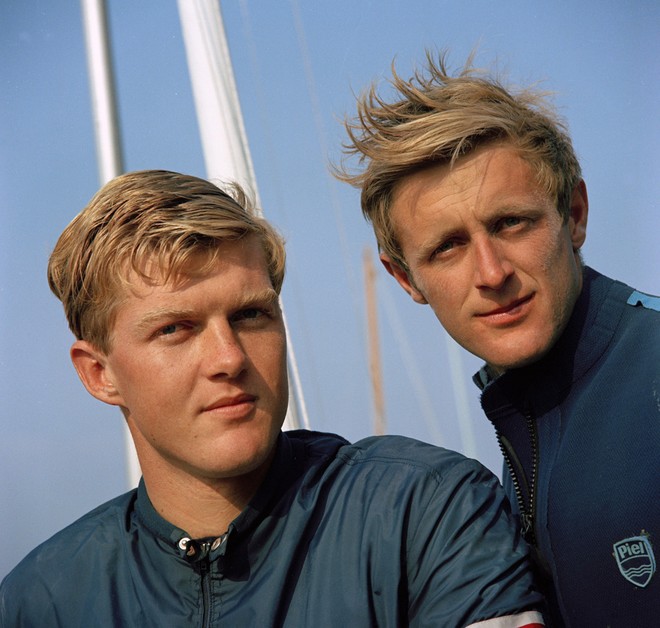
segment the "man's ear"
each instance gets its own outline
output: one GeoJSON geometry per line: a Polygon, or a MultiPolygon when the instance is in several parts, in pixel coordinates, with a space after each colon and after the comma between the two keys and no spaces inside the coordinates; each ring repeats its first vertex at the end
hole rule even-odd
{"type": "Polygon", "coordinates": [[[106,355],[89,342],[82,340],[77,340],[72,346],[70,352],[71,359],[81,381],[89,393],[99,400],[111,405],[122,406],[122,400],[113,382],[111,373],[108,367],[106,355]]]}
{"type": "Polygon", "coordinates": [[[387,272],[395,278],[399,284],[410,296],[416,303],[423,304],[427,304],[428,302],[422,293],[419,291],[410,278],[408,272],[395,262],[385,253],[380,253],[380,259],[387,272]]]}
{"type": "Polygon", "coordinates": [[[572,193],[568,225],[574,252],[578,251],[584,243],[586,238],[588,215],[588,199],[587,190],[585,182],[582,179],[575,188],[572,193]]]}

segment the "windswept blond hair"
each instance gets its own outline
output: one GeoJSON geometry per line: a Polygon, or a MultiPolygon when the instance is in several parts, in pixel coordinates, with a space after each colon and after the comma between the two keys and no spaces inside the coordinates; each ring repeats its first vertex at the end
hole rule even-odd
{"type": "Polygon", "coordinates": [[[260,239],[267,260],[269,276],[275,290],[280,293],[285,271],[285,252],[283,239],[267,221],[260,217],[240,186],[233,184],[223,190],[206,180],[169,171],[145,170],[122,175],[107,183],[63,231],[47,264],[50,290],[62,301],[70,329],[78,339],[85,339],[107,353],[110,348],[110,334],[117,308],[126,293],[130,276],[134,273],[146,280],[166,281],[208,269],[217,258],[222,242],[255,235],[260,239]]]}
{"type": "Polygon", "coordinates": [[[401,179],[430,165],[452,163],[457,159],[488,143],[507,142],[532,166],[540,186],[557,204],[558,210],[567,221],[572,192],[581,179],[581,170],[565,126],[546,101],[546,94],[532,89],[509,90],[497,79],[472,67],[473,55],[455,77],[451,76],[446,64],[446,52],[436,55],[426,51],[426,68],[416,70],[409,80],[402,79],[392,63],[392,77],[388,82],[394,93],[390,99],[380,95],[376,82],[357,99],[357,116],[344,122],[349,139],[344,145],[345,159],[334,168],[334,175],[360,189],[363,215],[372,223],[380,248],[404,269],[408,269],[390,219],[390,210],[394,188],[401,179]],[[353,171],[347,164],[351,156],[358,156],[358,167],[353,171]]]}

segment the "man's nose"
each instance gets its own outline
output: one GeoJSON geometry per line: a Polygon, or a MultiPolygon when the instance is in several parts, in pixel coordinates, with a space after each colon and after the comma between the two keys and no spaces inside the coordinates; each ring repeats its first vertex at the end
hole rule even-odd
{"type": "Polygon", "coordinates": [[[488,235],[484,235],[483,237],[476,239],[474,243],[475,285],[479,288],[490,289],[494,290],[501,289],[513,272],[513,267],[501,245],[491,239],[488,235]]]}
{"type": "Polygon", "coordinates": [[[222,377],[235,378],[246,369],[248,359],[239,336],[229,323],[210,325],[202,339],[205,358],[205,370],[210,377],[222,377]]]}

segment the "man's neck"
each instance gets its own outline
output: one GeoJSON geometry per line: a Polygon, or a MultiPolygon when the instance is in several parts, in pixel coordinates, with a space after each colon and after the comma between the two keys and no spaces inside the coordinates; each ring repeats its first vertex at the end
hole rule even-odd
{"type": "Polygon", "coordinates": [[[196,477],[180,469],[169,467],[165,469],[167,462],[159,461],[163,464],[143,464],[143,477],[148,496],[154,508],[165,520],[183,530],[194,539],[220,536],[226,532],[230,524],[245,508],[260,486],[269,466],[236,478],[213,479],[196,477]]]}

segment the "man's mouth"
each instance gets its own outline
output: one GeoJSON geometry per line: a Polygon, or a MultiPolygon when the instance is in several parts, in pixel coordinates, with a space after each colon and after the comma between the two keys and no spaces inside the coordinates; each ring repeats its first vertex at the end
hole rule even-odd
{"type": "Polygon", "coordinates": [[[495,319],[499,318],[504,319],[508,317],[514,317],[524,312],[526,305],[531,301],[535,294],[531,294],[515,300],[505,305],[477,315],[479,318],[491,318],[495,319]]]}
{"type": "Polygon", "coordinates": [[[204,412],[214,412],[220,414],[231,414],[247,412],[251,410],[256,400],[256,396],[245,393],[240,394],[224,396],[214,401],[204,408],[204,412]]]}

